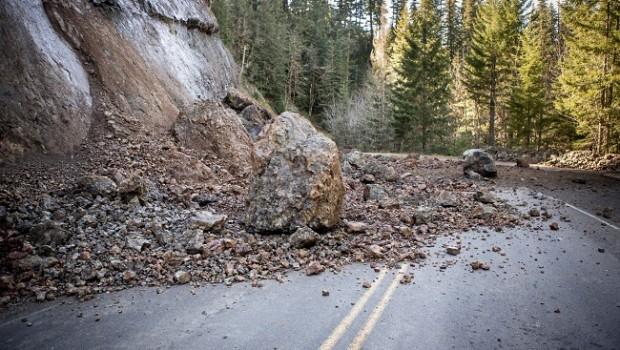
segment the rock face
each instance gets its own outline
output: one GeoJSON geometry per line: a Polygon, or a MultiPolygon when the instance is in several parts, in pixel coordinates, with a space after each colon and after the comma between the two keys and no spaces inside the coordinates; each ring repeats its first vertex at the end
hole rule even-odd
{"type": "Polygon", "coordinates": [[[463,167],[464,172],[466,175],[473,171],[478,174],[485,177],[497,177],[497,171],[493,157],[488,153],[482,150],[478,149],[471,149],[463,152],[463,158],[464,162],[463,167]]]}
{"type": "Polygon", "coordinates": [[[209,154],[224,159],[230,160],[232,165],[232,172],[241,175],[248,175],[251,171],[253,152],[253,144],[238,115],[232,110],[220,103],[200,103],[186,113],[182,114],[174,127],[174,133],[177,140],[182,146],[201,152],[203,157],[209,154]]]}
{"type": "Polygon", "coordinates": [[[71,48],[55,31],[45,12],[41,0],[8,0],[0,2],[0,92],[0,154],[10,154],[17,155],[30,149],[54,152],[69,152],[86,136],[91,123],[91,113],[92,103],[87,75],[78,58],[71,48]]]}
{"type": "Polygon", "coordinates": [[[250,185],[247,207],[247,224],[259,232],[292,231],[299,227],[308,226],[314,229],[323,229],[332,227],[340,221],[344,195],[344,187],[341,172],[338,149],[333,141],[316,131],[309,121],[294,113],[284,113],[275,119],[264,132],[264,136],[255,145],[257,160],[255,164],[255,176],[250,185]]]}
{"type": "Polygon", "coordinates": [[[0,135],[4,148],[28,151],[46,150],[59,153],[70,151],[86,137],[92,120],[100,118],[120,136],[151,135],[167,132],[175,122],[180,112],[197,101],[221,101],[236,78],[233,60],[217,36],[218,25],[209,8],[209,1],[197,0],[116,0],[112,1],[8,0],[0,3],[0,37],[3,49],[0,55],[0,120],[2,124],[0,135]],[[96,105],[99,113],[91,113],[96,105]]]}

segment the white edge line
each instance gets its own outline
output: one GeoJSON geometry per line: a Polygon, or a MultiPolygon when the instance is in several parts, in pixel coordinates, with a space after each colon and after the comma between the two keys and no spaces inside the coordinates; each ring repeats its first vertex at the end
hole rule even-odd
{"type": "Polygon", "coordinates": [[[568,203],[565,203],[566,206],[571,208],[583,214],[600,222],[616,230],[620,230],[620,228],[600,218],[581,209],[568,203]]]}

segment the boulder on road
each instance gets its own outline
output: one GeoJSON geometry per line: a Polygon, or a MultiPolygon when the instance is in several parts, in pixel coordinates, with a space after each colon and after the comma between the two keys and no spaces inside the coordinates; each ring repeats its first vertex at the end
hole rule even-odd
{"type": "Polygon", "coordinates": [[[463,158],[464,162],[463,167],[464,174],[468,175],[472,171],[484,177],[488,177],[492,178],[497,176],[497,169],[493,157],[488,153],[482,150],[478,149],[471,149],[463,152],[463,158]]]}
{"type": "Polygon", "coordinates": [[[340,222],[345,190],[342,179],[338,149],[334,142],[316,130],[309,121],[296,113],[283,113],[274,120],[264,132],[263,136],[255,145],[257,158],[254,167],[254,177],[251,182],[247,202],[247,212],[246,223],[257,232],[293,232],[297,227],[307,226],[314,229],[323,229],[332,227],[340,222]]]}

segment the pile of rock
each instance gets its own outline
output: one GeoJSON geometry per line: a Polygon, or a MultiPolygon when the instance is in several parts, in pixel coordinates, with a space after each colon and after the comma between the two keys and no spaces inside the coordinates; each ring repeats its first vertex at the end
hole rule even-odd
{"type": "Polygon", "coordinates": [[[572,151],[559,156],[554,156],[544,164],[553,166],[569,168],[573,168],[589,170],[606,170],[620,172],[620,154],[615,154],[597,155],[590,151],[572,151]]]}

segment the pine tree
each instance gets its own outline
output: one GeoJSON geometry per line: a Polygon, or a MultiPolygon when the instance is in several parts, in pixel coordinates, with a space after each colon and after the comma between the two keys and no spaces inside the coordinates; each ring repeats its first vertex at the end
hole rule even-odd
{"type": "Polygon", "coordinates": [[[578,126],[578,130],[584,137],[583,144],[600,154],[620,147],[620,99],[617,92],[620,88],[620,2],[611,0],[588,1],[567,0],[562,7],[564,19],[566,54],[561,65],[562,71],[558,85],[560,95],[556,106],[566,115],[574,118],[578,126]]]}
{"type": "Polygon", "coordinates": [[[516,134],[516,142],[522,142],[528,150],[535,143],[537,151],[541,149],[543,141],[543,134],[547,127],[555,120],[555,112],[553,106],[552,84],[556,77],[556,45],[557,39],[553,9],[541,0],[531,15],[529,23],[522,36],[522,48],[519,59],[519,77],[518,86],[514,89],[511,101],[511,128],[516,134]]]}
{"type": "MultiPolygon", "coordinates": [[[[395,126],[396,136],[400,138],[401,145],[405,145],[427,151],[433,140],[441,139],[445,130],[448,115],[449,83],[449,60],[448,53],[442,42],[442,34],[438,7],[434,0],[422,0],[418,8],[415,12],[404,39],[404,52],[395,70],[397,77],[393,90],[395,126]]],[[[399,44],[398,39],[394,44],[399,44]]],[[[442,143],[436,142],[437,146],[442,143]]]]}
{"type": "Polygon", "coordinates": [[[493,147],[496,143],[496,125],[498,110],[503,116],[508,108],[508,101],[517,76],[516,62],[519,45],[519,38],[522,21],[521,17],[523,6],[520,0],[489,0],[479,6],[471,37],[470,47],[466,57],[466,72],[467,76],[466,85],[471,95],[476,102],[486,106],[488,110],[488,145],[493,147]]]}

